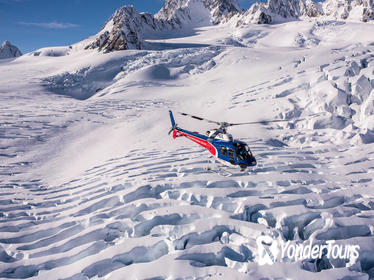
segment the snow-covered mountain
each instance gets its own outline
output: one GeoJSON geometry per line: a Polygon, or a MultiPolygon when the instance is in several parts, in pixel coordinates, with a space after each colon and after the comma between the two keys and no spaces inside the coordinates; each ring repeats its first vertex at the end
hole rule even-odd
{"type": "MultiPolygon", "coordinates": [[[[142,30],[145,25],[144,19],[146,18],[146,14],[142,17],[133,6],[124,6],[124,7],[117,9],[111,17],[105,24],[98,34],[93,37],[93,42],[85,47],[87,49],[93,49],[98,48],[99,51],[109,52],[116,50],[141,49],[143,40],[142,36],[143,36],[142,30]]],[[[153,16],[148,17],[153,21],[153,16]]]]}
{"type": "Polygon", "coordinates": [[[294,279],[317,280],[338,279],[363,280],[374,279],[374,62],[373,23],[363,23],[354,13],[361,15],[360,4],[341,6],[334,1],[331,5],[302,1],[275,1],[254,5],[249,11],[237,12],[236,1],[202,1],[167,1],[168,7],[155,16],[138,12],[132,7],[122,7],[109,19],[99,34],[71,46],[46,47],[18,58],[0,61],[0,279],[64,280],[97,279],[294,279]],[[179,127],[203,133],[215,128],[215,124],[185,118],[175,112],[184,112],[216,121],[237,123],[270,120],[282,121],[248,126],[232,126],[229,133],[248,144],[258,164],[244,171],[213,161],[208,151],[185,138],[173,139],[168,133],[171,125],[168,110],[172,110],[179,127]],[[319,249],[333,247],[332,254],[301,257],[302,247],[313,252],[312,243],[319,249]],[[343,21],[338,7],[351,14],[343,21]],[[284,22],[272,25],[251,24],[254,17],[258,23],[284,22]],[[358,246],[358,256],[344,253],[358,246]],[[266,257],[271,264],[263,264],[266,257]]]}
{"type": "Polygon", "coordinates": [[[5,40],[2,44],[0,48],[0,59],[12,58],[21,56],[22,54],[16,46],[12,45],[9,41],[5,40]]]}
{"type": "Polygon", "coordinates": [[[166,0],[166,2],[162,9],[154,16],[159,19],[172,22],[182,27],[183,25],[194,26],[199,26],[213,24],[217,24],[228,21],[232,16],[242,11],[237,1],[238,0],[166,0]]]}
{"type": "Polygon", "coordinates": [[[323,10],[325,15],[339,20],[347,20],[345,19],[359,20],[364,22],[369,21],[374,19],[374,0],[326,0],[323,4],[323,10]]]}
{"type": "Polygon", "coordinates": [[[140,13],[132,6],[125,6],[118,9],[105,24],[99,33],[85,41],[84,49],[96,49],[100,51],[109,52],[117,50],[140,49],[144,48],[144,38],[148,37],[157,38],[157,34],[174,31],[231,22],[235,27],[250,23],[267,24],[305,18],[329,18],[343,20],[348,19],[368,21],[373,19],[373,0],[327,0],[323,3],[310,0],[270,0],[266,3],[254,3],[248,10],[243,11],[236,0],[167,0],[159,12],[155,15],[147,13],[140,13]]]}
{"type": "MultiPolygon", "coordinates": [[[[66,280],[89,279],[301,279],[310,280],[344,279],[366,280],[374,278],[374,195],[373,191],[374,173],[374,30],[371,24],[359,22],[301,20],[272,25],[247,24],[237,27],[229,24],[204,26],[192,36],[153,39],[165,49],[120,51],[103,54],[93,49],[76,51],[75,47],[50,47],[19,58],[0,62],[0,233],[0,279],[62,279],[66,280]],[[200,146],[185,139],[174,140],[166,133],[170,130],[169,110],[190,113],[216,121],[243,122],[276,119],[284,122],[230,128],[230,133],[248,144],[257,160],[257,165],[243,172],[210,162],[209,153],[200,146]],[[271,238],[271,245],[304,246],[334,244],[341,248],[359,245],[359,256],[297,258],[271,250],[274,264],[260,265],[264,255],[258,240],[264,236],[271,238]]],[[[195,131],[211,130],[215,125],[175,115],[178,126],[195,131]]]]}
{"type": "Polygon", "coordinates": [[[256,3],[237,18],[237,25],[245,23],[252,23],[267,24],[305,18],[314,18],[318,17],[322,19],[351,20],[354,20],[366,22],[374,19],[373,10],[374,12],[374,5],[372,0],[327,0],[324,2],[315,2],[312,0],[268,0],[267,3],[256,3]]]}
{"type": "Polygon", "coordinates": [[[92,41],[84,48],[91,49],[97,48],[100,51],[109,52],[114,50],[141,49],[143,45],[143,39],[145,35],[186,28],[216,24],[227,21],[234,15],[240,12],[240,8],[238,4],[237,0],[167,0],[162,9],[154,16],[148,13],[138,13],[134,6],[125,6],[116,10],[97,35],[93,36],[92,41]]]}
{"type": "Polygon", "coordinates": [[[267,3],[256,3],[251,6],[244,14],[240,15],[237,21],[237,25],[252,23],[267,24],[311,17],[314,18],[323,15],[323,11],[320,3],[315,2],[312,0],[268,0],[267,3]]]}

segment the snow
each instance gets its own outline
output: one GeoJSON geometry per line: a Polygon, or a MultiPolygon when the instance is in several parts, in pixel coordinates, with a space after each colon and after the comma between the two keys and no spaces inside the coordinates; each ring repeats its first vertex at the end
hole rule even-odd
{"type": "MultiPolygon", "coordinates": [[[[228,25],[197,27],[191,36],[147,40],[148,49],[121,51],[105,54],[92,50],[82,50],[83,42],[72,46],[44,48],[15,59],[0,61],[0,158],[0,201],[0,279],[122,279],[125,275],[135,279],[343,279],[373,279],[373,222],[374,86],[373,28],[371,23],[306,20],[267,26],[249,24],[239,27],[228,25]],[[259,164],[244,172],[232,168],[228,178],[206,170],[209,165],[209,154],[193,143],[182,139],[173,140],[167,133],[170,127],[168,109],[185,112],[219,121],[240,122],[281,119],[287,122],[253,126],[233,127],[229,132],[249,145],[259,164]],[[336,261],[323,259],[318,265],[314,260],[295,261],[285,258],[272,265],[260,266],[256,239],[263,234],[294,244],[307,244],[312,239],[320,243],[333,238],[339,244],[360,244],[359,260],[336,261]],[[324,265],[327,269],[317,272],[324,265]]],[[[175,114],[177,124],[184,128],[202,132],[215,127],[175,114]]]]}

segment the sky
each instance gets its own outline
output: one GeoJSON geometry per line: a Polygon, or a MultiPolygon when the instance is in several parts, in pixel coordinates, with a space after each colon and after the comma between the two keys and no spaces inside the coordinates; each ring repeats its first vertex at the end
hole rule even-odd
{"type": "MultiPolygon", "coordinates": [[[[165,0],[56,0],[0,0],[0,44],[5,40],[9,41],[20,49],[23,54],[44,47],[70,45],[97,33],[109,17],[113,14],[116,9],[125,5],[134,5],[139,12],[149,12],[153,14],[157,12],[164,4],[165,0]]],[[[248,8],[254,0],[238,0],[242,8],[248,8]]]]}

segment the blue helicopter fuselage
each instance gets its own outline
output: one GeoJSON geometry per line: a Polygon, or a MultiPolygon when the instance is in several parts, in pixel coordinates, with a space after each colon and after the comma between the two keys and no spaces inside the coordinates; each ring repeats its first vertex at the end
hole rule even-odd
{"type": "Polygon", "coordinates": [[[232,139],[233,140],[226,140],[214,138],[210,138],[207,136],[200,134],[196,132],[189,131],[178,127],[175,123],[173,115],[171,111],[169,111],[172,126],[173,138],[181,137],[185,137],[207,149],[211,154],[223,163],[227,163],[233,166],[237,166],[244,169],[250,166],[255,166],[257,163],[255,158],[252,154],[247,144],[241,141],[232,139]]]}

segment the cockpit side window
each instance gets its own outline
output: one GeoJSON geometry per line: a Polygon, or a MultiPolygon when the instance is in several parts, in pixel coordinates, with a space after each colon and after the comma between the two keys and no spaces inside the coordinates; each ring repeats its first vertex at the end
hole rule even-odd
{"type": "Polygon", "coordinates": [[[251,155],[252,155],[252,153],[248,146],[246,145],[245,144],[245,148],[248,154],[251,155]]]}
{"type": "Polygon", "coordinates": [[[227,156],[227,148],[223,146],[221,146],[220,151],[220,152],[223,156],[227,156]]]}
{"type": "Polygon", "coordinates": [[[231,149],[229,149],[229,157],[232,159],[234,159],[234,151],[231,149]]]}
{"type": "Polygon", "coordinates": [[[251,153],[247,145],[240,145],[236,150],[237,155],[239,160],[245,160],[249,157],[249,153],[250,155],[251,153]]]}

